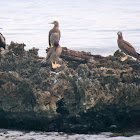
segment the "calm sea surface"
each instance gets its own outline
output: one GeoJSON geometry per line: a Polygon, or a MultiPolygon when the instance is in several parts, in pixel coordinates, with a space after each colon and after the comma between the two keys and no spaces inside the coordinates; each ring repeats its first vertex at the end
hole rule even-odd
{"type": "MultiPolygon", "coordinates": [[[[106,56],[114,53],[118,48],[116,40],[117,40],[117,31],[120,30],[123,32],[124,39],[130,42],[134,46],[136,50],[140,53],[140,0],[75,0],[21,0],[23,1],[15,0],[0,0],[0,28],[4,28],[0,32],[4,35],[8,44],[12,41],[20,43],[25,43],[26,45],[25,49],[27,50],[33,47],[39,48],[39,55],[45,57],[46,55],[45,50],[48,46],[48,34],[49,30],[54,26],[47,23],[57,20],[60,22],[61,38],[60,45],[68,47],[70,49],[86,51],[89,51],[93,54],[100,54],[106,56]]],[[[104,133],[97,135],[68,135],[66,134],[62,135],[56,132],[52,133],[34,132],[25,133],[18,131],[5,130],[1,130],[0,135],[0,139],[7,139],[9,140],[16,139],[20,140],[25,139],[49,140],[53,139],[62,140],[66,139],[75,140],[136,140],[140,140],[140,135],[136,135],[129,137],[117,136],[119,137],[111,137],[104,133]]]]}
{"type": "Polygon", "coordinates": [[[49,30],[54,26],[47,23],[57,20],[60,22],[61,38],[60,45],[68,47],[70,49],[88,51],[92,52],[92,54],[100,54],[106,56],[114,53],[118,48],[116,40],[117,40],[117,31],[120,30],[123,32],[124,39],[130,42],[134,46],[136,50],[140,53],[140,0],[77,0],[21,0],[23,1],[15,0],[1,0],[0,3],[1,6],[0,11],[0,27],[4,29],[0,31],[5,37],[8,44],[12,41],[20,43],[25,43],[26,45],[25,49],[29,49],[33,47],[39,48],[39,56],[46,56],[45,50],[48,46],[48,34],[49,30]]]}

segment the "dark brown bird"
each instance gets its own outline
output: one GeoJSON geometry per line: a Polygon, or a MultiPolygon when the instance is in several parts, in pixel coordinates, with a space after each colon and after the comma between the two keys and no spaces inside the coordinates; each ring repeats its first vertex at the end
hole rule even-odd
{"type": "Polygon", "coordinates": [[[59,24],[58,21],[55,21],[49,24],[54,24],[54,26],[49,32],[49,46],[52,47],[54,47],[51,45],[55,43],[53,42],[56,41],[59,43],[60,38],[61,34],[60,36],[59,24]]]}
{"type": "Polygon", "coordinates": [[[5,50],[6,42],[4,36],[0,33],[0,49],[2,46],[5,50]]]}
{"type": "Polygon", "coordinates": [[[60,56],[62,51],[62,49],[58,42],[56,41],[54,41],[53,46],[55,47],[51,47],[48,53],[47,54],[46,60],[47,64],[52,64],[52,68],[56,68],[62,66],[56,63],[60,56]]]}
{"type": "Polygon", "coordinates": [[[126,54],[126,56],[121,59],[121,61],[125,61],[126,60],[128,56],[127,55],[133,56],[134,57],[138,59],[140,59],[140,54],[136,52],[135,48],[128,42],[124,40],[123,39],[122,32],[120,31],[116,34],[118,34],[118,40],[117,40],[119,48],[122,49],[120,50],[126,54]]]}

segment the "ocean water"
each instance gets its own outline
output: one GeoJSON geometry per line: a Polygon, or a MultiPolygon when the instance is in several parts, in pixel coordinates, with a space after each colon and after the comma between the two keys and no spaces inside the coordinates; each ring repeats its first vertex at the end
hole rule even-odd
{"type": "Polygon", "coordinates": [[[0,140],[140,140],[140,136],[138,135],[128,136],[130,137],[120,136],[122,135],[115,137],[117,136],[110,136],[114,134],[110,132],[103,132],[97,135],[98,134],[71,134],[71,135],[60,132],[61,133],[55,132],[33,132],[35,131],[27,132],[17,131],[2,129],[0,129],[0,140]]]}
{"type": "Polygon", "coordinates": [[[118,48],[117,43],[117,31],[121,30],[123,33],[124,39],[131,43],[140,54],[140,0],[119,0],[115,1],[111,0],[21,0],[23,1],[15,0],[1,0],[0,3],[1,6],[0,11],[0,27],[4,29],[0,31],[5,37],[8,44],[12,41],[20,43],[25,43],[26,45],[25,49],[27,50],[33,47],[39,48],[39,55],[45,57],[46,55],[45,49],[48,47],[48,34],[49,30],[54,26],[48,23],[53,21],[58,20],[60,24],[61,36],[60,45],[64,47],[68,47],[70,49],[86,51],[90,52],[93,54],[100,54],[105,56],[113,54],[118,48]]]}

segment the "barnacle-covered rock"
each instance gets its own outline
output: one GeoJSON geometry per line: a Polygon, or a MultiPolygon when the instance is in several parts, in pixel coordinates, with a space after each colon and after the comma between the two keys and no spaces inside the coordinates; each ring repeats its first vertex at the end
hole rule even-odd
{"type": "Polygon", "coordinates": [[[5,51],[0,53],[0,126],[10,128],[8,127],[27,129],[32,129],[50,131],[61,131],[70,132],[87,133],[95,131],[105,131],[112,130],[112,125],[116,125],[115,129],[117,130],[135,127],[139,128],[140,116],[140,67],[139,62],[130,58],[123,62],[122,63],[119,58],[123,56],[122,52],[116,51],[113,56],[103,57],[99,55],[93,55],[89,53],[74,51],[64,48],[60,59],[58,63],[60,63],[61,67],[57,69],[53,69],[49,66],[45,65],[45,59],[38,56],[38,49],[34,48],[27,51],[24,50],[25,44],[20,44],[12,42],[5,51]],[[74,56],[72,60],[69,59],[74,56]]]}

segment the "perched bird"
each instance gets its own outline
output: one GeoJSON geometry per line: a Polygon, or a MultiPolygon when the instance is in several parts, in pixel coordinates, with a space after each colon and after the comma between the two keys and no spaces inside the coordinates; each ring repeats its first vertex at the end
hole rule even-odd
{"type": "Polygon", "coordinates": [[[4,36],[0,33],[0,49],[2,46],[5,50],[6,42],[4,36]]]}
{"type": "Polygon", "coordinates": [[[126,54],[126,56],[121,59],[121,61],[125,61],[126,60],[128,56],[127,55],[133,56],[134,57],[138,59],[140,59],[140,54],[136,52],[136,51],[132,45],[128,42],[124,40],[123,39],[122,33],[120,30],[117,34],[118,36],[118,40],[117,40],[119,48],[122,49],[120,50],[126,54]]]}
{"type": "Polygon", "coordinates": [[[55,21],[49,24],[54,24],[54,26],[49,32],[49,46],[52,47],[54,47],[52,45],[54,41],[57,41],[59,43],[60,38],[61,34],[60,36],[59,24],[58,21],[55,21]]]}
{"type": "Polygon", "coordinates": [[[52,64],[52,68],[56,68],[62,66],[56,63],[60,56],[62,51],[62,49],[58,42],[56,41],[54,41],[53,46],[55,47],[51,47],[48,53],[47,54],[46,60],[47,64],[52,64]]]}

